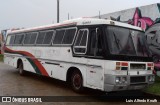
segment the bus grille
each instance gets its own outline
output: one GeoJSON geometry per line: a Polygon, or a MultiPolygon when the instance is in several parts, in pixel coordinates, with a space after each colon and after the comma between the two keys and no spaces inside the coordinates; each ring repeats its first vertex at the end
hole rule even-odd
{"type": "Polygon", "coordinates": [[[134,70],[141,69],[145,70],[146,68],[146,64],[130,64],[130,69],[134,70]]]}
{"type": "Polygon", "coordinates": [[[134,77],[131,77],[130,79],[130,83],[139,83],[146,82],[146,80],[145,76],[138,76],[134,77]]]}

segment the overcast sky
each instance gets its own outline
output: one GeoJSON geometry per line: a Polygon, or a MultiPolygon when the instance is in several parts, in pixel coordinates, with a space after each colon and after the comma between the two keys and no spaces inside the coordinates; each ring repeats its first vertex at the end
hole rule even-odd
{"type": "MultiPolygon", "coordinates": [[[[25,27],[25,28],[54,23],[56,23],[57,15],[56,9],[57,4],[57,0],[0,0],[0,30],[8,28],[12,28],[25,27]]],[[[118,11],[135,7],[152,4],[155,3],[160,3],[160,0],[60,0],[60,20],[61,22],[68,19],[68,13],[70,14],[70,18],[86,17],[90,17],[95,16],[99,14],[99,11],[101,11],[101,14],[104,14],[118,11]]]]}

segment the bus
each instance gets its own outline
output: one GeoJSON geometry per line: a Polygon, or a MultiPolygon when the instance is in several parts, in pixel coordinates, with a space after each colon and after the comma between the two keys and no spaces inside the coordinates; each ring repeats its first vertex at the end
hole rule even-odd
{"type": "Polygon", "coordinates": [[[153,72],[154,66],[151,54],[146,43],[144,32],[141,28],[133,26],[128,24],[105,19],[87,18],[79,18],[65,21],[61,23],[54,24],[43,26],[12,31],[8,33],[7,38],[4,49],[4,63],[12,66],[18,69],[20,75],[24,75],[26,71],[53,78],[60,80],[65,81],[71,85],[72,89],[76,92],[82,92],[86,86],[88,88],[97,89],[106,92],[118,91],[127,90],[137,90],[142,89],[154,83],[155,79],[153,72]]]}

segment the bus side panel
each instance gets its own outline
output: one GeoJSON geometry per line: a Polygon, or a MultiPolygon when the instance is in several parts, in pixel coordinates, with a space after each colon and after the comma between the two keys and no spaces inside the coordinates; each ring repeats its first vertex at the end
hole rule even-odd
{"type": "Polygon", "coordinates": [[[12,66],[13,66],[13,62],[12,64],[13,61],[13,58],[7,54],[7,56],[5,53],[4,58],[4,63],[9,65],[12,66]]]}
{"type": "Polygon", "coordinates": [[[34,73],[36,73],[35,69],[31,64],[26,58],[24,58],[22,59],[23,63],[23,66],[24,70],[34,73]]]}

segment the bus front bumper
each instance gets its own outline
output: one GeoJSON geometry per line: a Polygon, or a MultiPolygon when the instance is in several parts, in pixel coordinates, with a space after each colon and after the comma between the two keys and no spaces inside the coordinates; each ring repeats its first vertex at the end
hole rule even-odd
{"type": "Polygon", "coordinates": [[[139,90],[149,86],[150,85],[154,83],[155,77],[154,75],[138,75],[132,76],[126,75],[128,76],[118,75],[105,75],[104,86],[104,91],[108,92],[115,91],[130,90],[139,90]]]}

